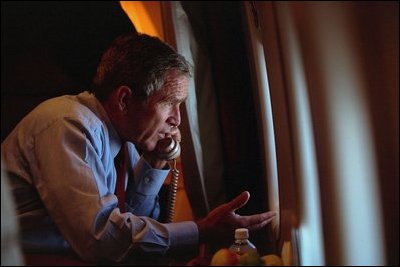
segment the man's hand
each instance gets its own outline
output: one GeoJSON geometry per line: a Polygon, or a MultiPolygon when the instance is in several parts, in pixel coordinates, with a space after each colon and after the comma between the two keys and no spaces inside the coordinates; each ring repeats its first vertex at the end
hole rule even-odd
{"type": "Polygon", "coordinates": [[[152,168],[158,169],[162,169],[166,166],[167,162],[166,160],[160,159],[159,159],[154,151],[149,151],[151,152],[144,152],[143,157],[145,158],[146,162],[152,166],[152,168]]]}
{"type": "Polygon", "coordinates": [[[236,228],[246,228],[250,230],[256,230],[260,229],[269,223],[277,214],[275,211],[271,211],[247,216],[241,216],[235,213],[235,211],[243,206],[248,202],[250,195],[248,191],[244,191],[238,196],[230,202],[221,205],[213,210],[203,219],[198,222],[197,223],[199,231],[200,241],[202,243],[217,241],[222,238],[228,238],[233,236],[233,233],[236,228]]]}

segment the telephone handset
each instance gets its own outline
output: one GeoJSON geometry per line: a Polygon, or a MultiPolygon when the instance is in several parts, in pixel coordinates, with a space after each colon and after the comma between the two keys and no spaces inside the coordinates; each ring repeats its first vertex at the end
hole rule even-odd
{"type": "Polygon", "coordinates": [[[179,142],[170,137],[159,140],[156,146],[156,152],[158,157],[165,160],[169,161],[173,160],[172,176],[169,188],[169,191],[167,207],[167,217],[166,222],[169,223],[173,222],[174,214],[175,216],[175,209],[176,197],[178,186],[179,171],[176,166],[176,158],[179,157],[181,149],[180,148],[179,142]]]}
{"type": "Polygon", "coordinates": [[[180,147],[179,142],[176,141],[172,138],[171,139],[170,137],[159,140],[156,146],[156,150],[158,158],[166,160],[172,160],[177,158],[180,154],[180,147]]]}

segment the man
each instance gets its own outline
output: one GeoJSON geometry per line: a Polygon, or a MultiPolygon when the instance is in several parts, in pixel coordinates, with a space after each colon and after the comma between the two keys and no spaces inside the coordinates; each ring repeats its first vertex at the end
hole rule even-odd
{"type": "Polygon", "coordinates": [[[9,173],[22,230],[22,245],[27,250],[51,251],[71,248],[83,259],[89,261],[111,260],[122,261],[137,251],[163,254],[180,248],[195,247],[200,243],[209,242],[228,233],[232,235],[235,228],[244,227],[251,229],[260,229],[273,219],[274,211],[242,217],[234,212],[249,200],[249,192],[244,192],[232,201],[218,207],[200,221],[163,224],[156,221],[159,215],[158,193],[169,170],[167,162],[157,157],[156,148],[159,140],[170,137],[180,142],[181,137],[178,127],[181,122],[179,106],[187,98],[190,67],[186,60],[167,45],[156,38],[143,34],[123,36],[117,39],[103,55],[95,76],[92,92],[84,92],[76,96],[63,96],[45,101],[24,118],[2,144],[3,168],[9,173]],[[120,150],[127,164],[128,179],[123,185],[125,192],[125,201],[119,206],[115,193],[117,185],[117,171],[113,162],[120,150]]]}

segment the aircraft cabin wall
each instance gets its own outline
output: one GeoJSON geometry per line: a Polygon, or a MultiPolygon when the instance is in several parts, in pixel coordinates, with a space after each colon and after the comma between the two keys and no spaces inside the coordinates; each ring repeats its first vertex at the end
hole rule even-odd
{"type": "MultiPolygon", "coordinates": [[[[1,127],[2,141],[22,117],[43,100],[63,94],[74,94],[88,87],[101,53],[114,37],[125,32],[146,32],[164,39],[192,62],[194,74],[189,87],[190,95],[182,109],[182,163],[189,214],[195,219],[202,217],[219,204],[231,199],[244,189],[252,193],[249,203],[237,212],[243,215],[272,209],[280,212],[272,223],[252,237],[261,254],[274,253],[283,257],[285,265],[398,265],[399,182],[399,78],[399,7],[396,1],[295,2],[277,1],[206,2],[198,1],[137,1],[130,12],[124,2],[97,2],[55,3],[2,2],[2,56],[1,127]],[[155,27],[150,31],[142,24],[146,5],[153,5],[145,21],[155,27]]],[[[228,245],[233,240],[224,240],[221,245],[228,245]]]]}

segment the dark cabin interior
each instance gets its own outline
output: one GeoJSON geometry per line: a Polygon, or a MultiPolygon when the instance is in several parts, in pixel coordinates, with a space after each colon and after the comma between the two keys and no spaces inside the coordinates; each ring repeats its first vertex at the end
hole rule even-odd
{"type": "MultiPolygon", "coordinates": [[[[42,101],[59,95],[79,93],[89,87],[97,64],[103,51],[115,37],[123,33],[135,31],[130,21],[117,2],[2,2],[1,34],[2,39],[1,134],[2,141],[25,115],[42,101]]],[[[244,214],[265,211],[267,206],[265,181],[262,166],[255,107],[242,20],[241,4],[234,2],[218,2],[211,4],[207,2],[183,2],[183,6],[188,15],[196,34],[205,34],[208,41],[204,46],[209,52],[211,59],[218,104],[224,155],[225,170],[224,174],[227,196],[230,200],[243,190],[248,190],[252,196],[248,204],[238,212],[244,214]]],[[[254,236],[254,243],[265,242],[265,235],[254,236]]],[[[259,244],[260,249],[265,247],[259,244]]]]}

